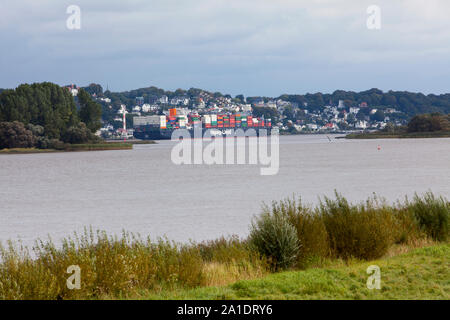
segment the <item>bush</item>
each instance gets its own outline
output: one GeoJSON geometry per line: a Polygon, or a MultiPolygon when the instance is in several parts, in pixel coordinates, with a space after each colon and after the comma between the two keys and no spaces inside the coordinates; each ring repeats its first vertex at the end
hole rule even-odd
{"type": "Polygon", "coordinates": [[[310,208],[302,205],[301,198],[297,201],[288,199],[278,202],[273,202],[271,211],[275,215],[281,215],[286,217],[291,224],[295,227],[298,239],[301,244],[298,251],[297,258],[297,267],[305,268],[312,262],[328,257],[330,253],[328,234],[323,219],[310,208]]]}
{"type": "Polygon", "coordinates": [[[295,263],[300,245],[297,235],[296,229],[291,225],[289,221],[285,216],[275,213],[273,214],[267,210],[258,217],[252,223],[250,232],[249,241],[250,246],[262,255],[268,258],[274,269],[276,270],[289,268],[295,263]]]}
{"type": "Polygon", "coordinates": [[[325,197],[325,202],[321,201],[319,211],[322,217],[327,230],[330,242],[330,246],[336,256],[346,259],[353,257],[367,260],[379,258],[385,254],[390,246],[395,241],[394,234],[395,221],[391,208],[379,203],[377,198],[370,199],[365,203],[358,205],[352,205],[342,196],[336,193],[336,201],[325,197]]]}
{"type": "Polygon", "coordinates": [[[37,137],[43,136],[45,131],[44,127],[39,125],[34,125],[30,123],[25,127],[29,130],[37,137]]]}
{"type": "Polygon", "coordinates": [[[68,129],[64,136],[64,141],[70,143],[74,144],[78,144],[90,142],[93,138],[93,134],[92,133],[87,127],[84,123],[80,122],[76,126],[72,126],[68,128],[68,129]]]}
{"type": "Polygon", "coordinates": [[[450,218],[450,203],[442,197],[435,197],[430,191],[421,197],[416,194],[412,202],[407,202],[406,207],[416,219],[420,229],[427,235],[433,239],[439,241],[445,241],[448,239],[450,218]]]}
{"type": "Polygon", "coordinates": [[[31,131],[26,128],[23,123],[16,121],[12,122],[0,122],[0,149],[7,148],[27,148],[34,147],[36,143],[36,138],[31,131]]]}

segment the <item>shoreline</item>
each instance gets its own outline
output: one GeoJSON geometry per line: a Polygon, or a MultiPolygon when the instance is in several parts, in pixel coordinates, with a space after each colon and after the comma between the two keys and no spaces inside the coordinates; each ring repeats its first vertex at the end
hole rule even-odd
{"type": "Polygon", "coordinates": [[[9,149],[5,148],[0,150],[0,155],[23,154],[35,154],[48,153],[71,152],[98,151],[123,150],[132,150],[134,144],[156,144],[156,142],[152,140],[147,141],[137,140],[128,140],[126,141],[106,141],[102,143],[94,144],[75,144],[71,145],[64,149],[59,150],[57,149],[49,149],[27,148],[15,148],[9,149]]]}
{"type": "Polygon", "coordinates": [[[348,139],[404,139],[437,138],[450,138],[450,132],[444,132],[441,131],[437,132],[429,132],[397,133],[398,134],[390,133],[375,132],[371,133],[353,133],[349,134],[341,138],[348,139]]]}

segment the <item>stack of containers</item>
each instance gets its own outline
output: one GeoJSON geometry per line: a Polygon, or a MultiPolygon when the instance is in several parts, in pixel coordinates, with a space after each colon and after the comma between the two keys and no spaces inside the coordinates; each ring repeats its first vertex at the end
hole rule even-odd
{"type": "Polygon", "coordinates": [[[267,127],[271,127],[271,119],[267,119],[266,123],[267,127]]]}
{"type": "Polygon", "coordinates": [[[178,119],[179,128],[186,128],[187,122],[187,117],[185,116],[179,116],[178,119]]]}
{"type": "Polygon", "coordinates": [[[247,117],[243,116],[241,119],[241,125],[243,128],[247,128],[248,124],[247,121],[247,117]]]}
{"type": "Polygon", "coordinates": [[[211,127],[217,127],[217,115],[213,114],[212,116],[211,114],[211,127]]]}
{"type": "Polygon", "coordinates": [[[176,128],[176,117],[174,116],[170,116],[166,118],[168,119],[167,123],[167,128],[170,129],[176,128]]]}
{"type": "Polygon", "coordinates": [[[211,116],[209,115],[204,115],[203,117],[203,121],[205,128],[211,128],[211,116]]]}
{"type": "Polygon", "coordinates": [[[258,127],[259,125],[259,118],[252,118],[253,126],[254,127],[258,127]]]}
{"type": "Polygon", "coordinates": [[[236,115],[231,115],[230,118],[230,126],[231,128],[235,128],[236,126],[236,115]]]}
{"type": "Polygon", "coordinates": [[[194,114],[193,116],[192,114],[191,121],[194,128],[201,127],[201,123],[200,118],[198,114],[194,114]]]}
{"type": "Polygon", "coordinates": [[[226,128],[230,127],[230,119],[228,115],[224,115],[224,127],[226,128]]]}
{"type": "Polygon", "coordinates": [[[223,128],[224,126],[223,115],[219,115],[217,116],[218,118],[217,124],[218,128],[223,128]]]}
{"type": "Polygon", "coordinates": [[[261,119],[260,122],[260,127],[264,127],[265,122],[264,119],[261,119]]]}
{"type": "Polygon", "coordinates": [[[167,123],[166,116],[160,116],[160,129],[166,129],[167,127],[167,123]]]}
{"type": "Polygon", "coordinates": [[[248,127],[253,127],[253,118],[250,116],[248,116],[247,119],[247,123],[248,127]]]}
{"type": "Polygon", "coordinates": [[[241,127],[241,123],[242,123],[241,119],[241,115],[240,114],[236,114],[236,118],[235,116],[236,122],[236,127],[241,127]]]}

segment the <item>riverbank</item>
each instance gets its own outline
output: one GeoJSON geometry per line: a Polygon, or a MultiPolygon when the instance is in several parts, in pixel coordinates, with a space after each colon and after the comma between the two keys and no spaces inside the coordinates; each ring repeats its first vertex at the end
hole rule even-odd
{"type": "Polygon", "coordinates": [[[408,133],[410,132],[396,133],[381,132],[359,133],[354,133],[346,135],[344,139],[395,139],[418,138],[450,138],[450,132],[446,131],[438,131],[436,132],[414,132],[408,133]]]}
{"type": "Polygon", "coordinates": [[[133,145],[138,144],[155,144],[155,141],[129,140],[130,141],[107,141],[103,143],[83,144],[71,144],[65,145],[63,149],[49,149],[27,148],[20,148],[4,149],[0,150],[0,154],[26,154],[43,153],[66,152],[94,151],[121,150],[129,150],[133,149],[133,145]]]}
{"type": "MultiPolygon", "coordinates": [[[[235,237],[204,242],[180,244],[162,238],[155,242],[123,231],[122,237],[109,236],[104,232],[85,229],[85,233],[63,240],[63,246],[58,246],[49,241],[38,242],[32,251],[19,245],[10,244],[0,248],[0,299],[72,299],[175,298],[190,297],[194,299],[209,298],[299,298],[363,298],[364,282],[360,277],[370,263],[378,263],[386,267],[392,264],[390,258],[419,247],[437,246],[440,260],[435,262],[418,255],[422,267],[440,278],[426,277],[416,283],[434,298],[442,298],[442,291],[448,290],[448,282],[442,282],[442,266],[448,271],[448,247],[450,204],[446,199],[429,194],[392,206],[375,197],[354,205],[338,194],[335,199],[325,198],[319,206],[313,208],[289,199],[264,208],[251,226],[248,238],[242,239],[235,237]],[[77,266],[82,274],[79,290],[71,290],[66,286],[68,266],[77,266]],[[294,279],[299,287],[291,286],[294,279]]],[[[408,293],[402,282],[388,295],[374,298],[421,298],[418,292],[408,293]]],[[[398,274],[407,277],[408,261],[401,260],[385,274],[384,282],[398,274]]],[[[410,262],[413,267],[417,264],[415,260],[410,262]]],[[[448,273],[444,273],[444,278],[448,280],[448,273]]],[[[392,289],[393,283],[385,285],[392,289]]]]}

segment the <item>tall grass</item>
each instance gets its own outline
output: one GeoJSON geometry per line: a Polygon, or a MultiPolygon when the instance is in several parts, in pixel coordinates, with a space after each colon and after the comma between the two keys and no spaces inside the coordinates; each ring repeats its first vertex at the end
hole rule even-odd
{"type": "Polygon", "coordinates": [[[205,285],[210,286],[216,286],[231,283],[239,280],[260,277],[268,273],[270,266],[266,259],[250,248],[248,241],[243,241],[235,236],[230,238],[221,238],[214,240],[203,242],[196,245],[205,263],[205,285]]]}
{"type": "Polygon", "coordinates": [[[368,260],[378,258],[384,255],[390,246],[394,243],[393,230],[395,226],[394,219],[391,208],[383,203],[375,197],[357,205],[351,204],[340,194],[336,193],[336,199],[325,198],[320,204],[318,211],[324,222],[329,236],[330,246],[336,256],[346,259],[351,257],[368,260]]]}
{"type": "Polygon", "coordinates": [[[165,240],[152,243],[149,239],[145,240],[128,233],[123,233],[122,238],[109,237],[103,232],[94,233],[91,229],[82,235],[63,241],[62,248],[58,248],[50,241],[44,242],[40,241],[34,248],[34,258],[25,248],[17,248],[11,243],[5,248],[0,248],[1,259],[0,270],[0,299],[57,299],[100,298],[104,296],[121,296],[139,288],[158,290],[165,288],[184,287],[193,287],[201,285],[203,280],[202,259],[199,251],[195,247],[179,245],[165,240]],[[68,277],[67,268],[72,265],[78,265],[81,270],[81,290],[70,290],[65,283],[68,277]]]}
{"type": "Polygon", "coordinates": [[[442,197],[437,197],[430,192],[429,192],[422,196],[416,194],[411,202],[406,199],[406,208],[416,220],[419,228],[426,234],[433,239],[439,241],[445,241],[448,239],[450,230],[450,203],[442,197]]]}

